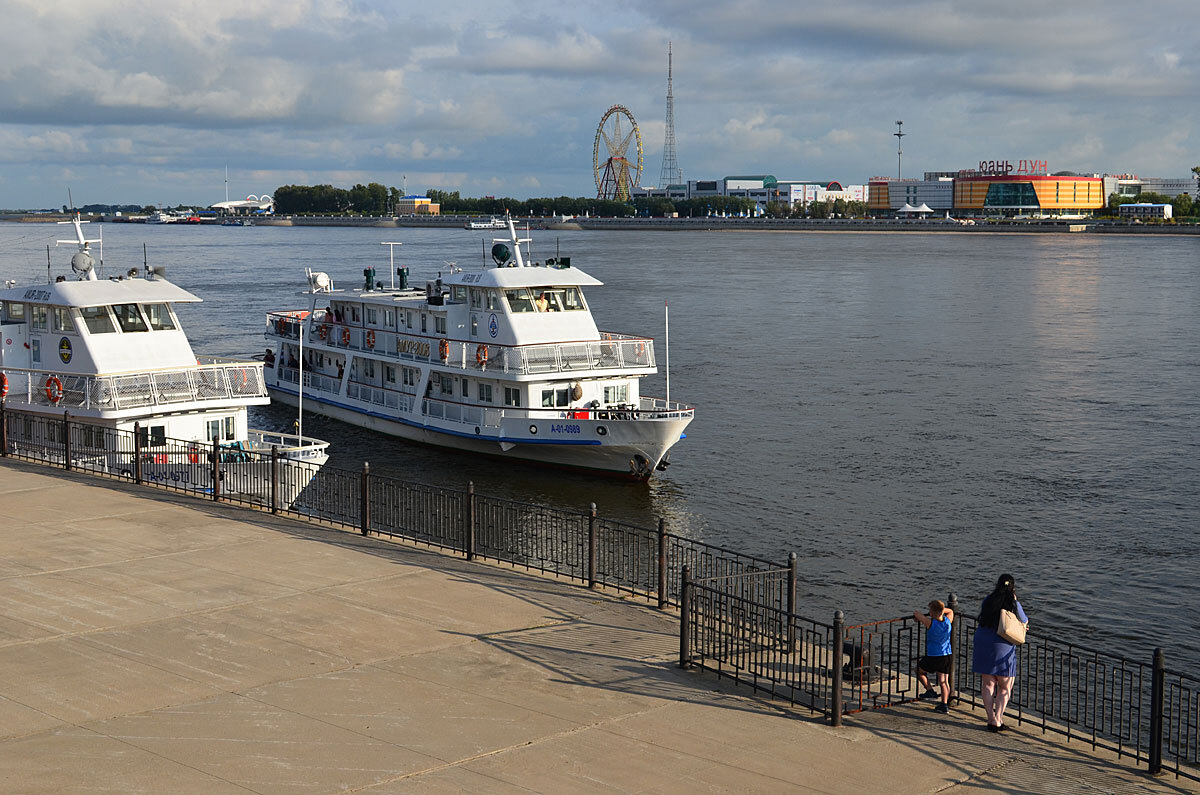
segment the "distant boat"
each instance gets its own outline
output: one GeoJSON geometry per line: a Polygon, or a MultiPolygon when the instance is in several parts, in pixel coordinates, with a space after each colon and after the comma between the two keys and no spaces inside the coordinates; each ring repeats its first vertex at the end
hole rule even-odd
{"type": "Polygon", "coordinates": [[[463,227],[470,230],[495,230],[506,229],[507,225],[504,220],[493,217],[487,221],[469,221],[463,227]]]}
{"type": "Polygon", "coordinates": [[[145,224],[160,224],[175,223],[178,219],[168,213],[158,211],[146,218],[145,224]]]}
{"type": "Polygon", "coordinates": [[[253,226],[253,222],[249,219],[234,219],[230,218],[223,221],[221,225],[224,226],[239,226],[246,227],[253,226]]]}

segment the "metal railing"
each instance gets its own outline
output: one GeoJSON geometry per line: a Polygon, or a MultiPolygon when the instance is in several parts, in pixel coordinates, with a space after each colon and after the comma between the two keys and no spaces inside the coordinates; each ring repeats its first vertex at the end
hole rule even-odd
{"type": "MultiPolygon", "coordinates": [[[[498,371],[507,374],[536,374],[569,373],[595,369],[612,370],[634,370],[656,367],[653,339],[600,331],[600,340],[517,346],[501,345],[481,340],[473,341],[449,340],[441,337],[395,331],[352,324],[322,321],[322,313],[309,328],[306,344],[325,344],[333,348],[371,354],[385,359],[433,363],[464,371],[498,371]]],[[[298,341],[300,332],[297,312],[272,312],[267,315],[266,336],[298,341]]]]}
{"type": "Polygon", "coordinates": [[[93,411],[98,410],[122,410],[184,403],[267,397],[261,362],[215,361],[208,364],[121,375],[95,375],[5,367],[0,369],[7,382],[9,403],[22,403],[33,406],[93,411]]]}

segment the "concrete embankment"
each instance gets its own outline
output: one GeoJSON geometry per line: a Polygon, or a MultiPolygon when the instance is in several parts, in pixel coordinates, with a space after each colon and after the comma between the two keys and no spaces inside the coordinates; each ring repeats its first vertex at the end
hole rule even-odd
{"type": "Polygon", "coordinates": [[[1123,760],[1022,729],[1001,735],[984,732],[981,714],[960,708],[939,716],[925,704],[857,715],[840,730],[701,673],[676,668],[678,616],[567,583],[264,514],[5,459],[0,465],[0,740],[0,781],[12,792],[269,792],[398,791],[683,792],[972,793],[984,790],[1063,793],[1197,791],[1187,783],[1149,780],[1123,760]]]}

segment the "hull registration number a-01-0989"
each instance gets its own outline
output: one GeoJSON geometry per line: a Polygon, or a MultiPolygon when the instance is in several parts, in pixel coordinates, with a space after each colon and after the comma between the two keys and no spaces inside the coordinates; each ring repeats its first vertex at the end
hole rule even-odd
{"type": "Polygon", "coordinates": [[[550,424],[550,430],[552,433],[581,434],[581,426],[569,424],[550,424]]]}

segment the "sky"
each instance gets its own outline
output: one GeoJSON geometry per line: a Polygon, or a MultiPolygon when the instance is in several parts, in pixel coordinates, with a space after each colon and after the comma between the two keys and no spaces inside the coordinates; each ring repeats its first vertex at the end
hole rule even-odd
{"type": "Polygon", "coordinates": [[[598,122],[612,104],[625,105],[637,120],[644,146],[642,185],[657,184],[664,144],[667,44],[673,42],[676,154],[686,180],[766,173],[781,179],[837,180],[853,185],[896,172],[895,120],[904,120],[904,176],[973,167],[981,160],[1046,160],[1050,169],[1179,178],[1200,162],[1200,2],[1063,2],[800,2],[796,0],[551,2],[359,2],[340,0],[175,0],[152,3],[45,0],[0,0],[0,208],[35,208],[87,203],[210,204],[224,199],[226,166],[231,199],[272,192],[283,184],[382,182],[418,194],[432,187],[475,196],[594,196],[593,147],[598,122]]]}

